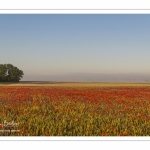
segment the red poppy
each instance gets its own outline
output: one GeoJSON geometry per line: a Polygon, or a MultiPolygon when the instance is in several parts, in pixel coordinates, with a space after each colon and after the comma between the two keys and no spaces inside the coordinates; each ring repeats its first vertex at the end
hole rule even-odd
{"type": "Polygon", "coordinates": [[[0,129],[3,128],[3,125],[0,125],[0,129]]]}
{"type": "Polygon", "coordinates": [[[50,134],[46,134],[46,136],[50,136],[50,134]]]}

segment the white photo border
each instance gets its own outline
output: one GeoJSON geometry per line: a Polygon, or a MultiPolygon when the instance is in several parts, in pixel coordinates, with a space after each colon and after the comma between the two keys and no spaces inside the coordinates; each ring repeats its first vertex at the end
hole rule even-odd
{"type": "MultiPolygon", "coordinates": [[[[97,4],[93,5],[93,8],[89,8],[89,5],[85,7],[83,7],[85,3],[85,1],[77,0],[76,1],[76,5],[80,3],[80,7],[76,8],[72,8],[69,6],[73,4],[69,3],[70,5],[65,8],[62,4],[63,8],[60,8],[60,4],[57,8],[56,5],[56,1],[57,3],[59,2],[55,0],[49,1],[52,5],[50,8],[51,9],[47,8],[44,9],[45,5],[43,6],[42,7],[41,2],[43,3],[48,0],[40,0],[40,3],[38,3],[38,5],[36,0],[26,0],[26,2],[24,6],[22,6],[21,1],[23,0],[2,0],[0,3],[0,15],[3,14],[150,14],[150,5],[147,4],[150,3],[148,0],[140,1],[140,2],[136,0],[124,0],[120,2],[124,3],[128,4],[128,9],[126,4],[125,7],[119,6],[120,0],[113,0],[113,2],[116,6],[116,9],[113,4],[112,8],[107,6],[109,5],[106,5],[106,0],[103,0],[104,7],[103,4],[100,8],[96,7],[94,10],[94,6],[97,4]],[[33,8],[33,3],[37,4],[35,8],[33,8]],[[135,8],[135,4],[137,4],[136,6],[135,8]],[[16,3],[19,2],[19,4],[16,3]],[[54,4],[55,7],[53,7],[54,4]]],[[[0,141],[150,141],[150,137],[98,137],[64,137],[66,136],[60,137],[44,137],[40,136],[42,137],[0,137],[0,141]]],[[[86,0],[86,4],[87,3],[91,3],[92,0],[86,0]]],[[[107,0],[107,3],[112,3],[112,0],[107,0]]],[[[96,0],[96,2],[100,2],[97,0],[96,0]]],[[[67,1],[68,0],[63,0],[65,1],[67,1]]],[[[58,0],[61,1],[63,1],[62,0],[58,0]]]]}

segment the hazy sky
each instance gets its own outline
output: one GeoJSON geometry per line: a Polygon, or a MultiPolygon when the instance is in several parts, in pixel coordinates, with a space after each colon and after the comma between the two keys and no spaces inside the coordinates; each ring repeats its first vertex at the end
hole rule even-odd
{"type": "Polygon", "coordinates": [[[126,14],[112,14],[108,15],[104,14],[90,14],[92,15],[84,14],[73,15],[65,14],[56,15],[50,14],[22,15],[24,14],[17,15],[13,14],[9,15],[1,14],[0,17],[0,64],[10,63],[22,70],[25,74],[23,80],[45,80],[54,81],[52,80],[64,81],[125,81],[126,79],[132,82],[137,77],[140,81],[150,80],[150,15],[126,14]]]}

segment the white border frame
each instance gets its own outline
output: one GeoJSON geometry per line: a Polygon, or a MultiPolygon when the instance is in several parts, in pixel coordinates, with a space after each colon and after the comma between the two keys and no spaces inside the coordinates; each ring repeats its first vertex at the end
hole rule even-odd
{"type": "MultiPolygon", "coordinates": [[[[67,8],[64,7],[64,5],[61,6],[62,1],[64,4],[66,0],[52,0],[48,2],[48,0],[42,0],[38,1],[39,3],[37,4],[37,0],[26,0],[25,5],[22,6],[22,4],[23,0],[1,0],[0,3],[0,14],[150,14],[150,4],[149,6],[150,2],[149,0],[141,0],[140,2],[137,0],[102,0],[100,9],[97,9],[97,4],[100,0],[85,0],[87,1],[81,0],[76,0],[76,6],[81,6],[77,9],[73,8],[73,4],[67,5],[67,8]],[[51,4],[53,5],[48,9],[41,3],[47,2],[51,4]],[[92,2],[97,2],[93,6],[89,8],[89,4],[88,6],[87,4],[85,8],[85,3],[92,2]],[[110,8],[108,5],[108,3],[114,3],[110,8]],[[34,4],[36,4],[36,6],[34,9],[34,4]],[[136,8],[135,6],[136,3],[136,8]]],[[[71,136],[67,137],[65,136],[61,137],[57,136],[56,137],[52,136],[48,137],[43,136],[35,137],[27,137],[29,136],[23,137],[18,136],[14,137],[8,137],[2,136],[4,137],[0,137],[0,141],[150,141],[150,137],[141,136],[135,137],[122,137],[124,136],[119,137],[113,136],[115,137],[104,136],[106,137],[99,136],[95,137],[91,136],[85,137],[80,136],[82,137],[76,136],[78,137],[71,136]]]]}

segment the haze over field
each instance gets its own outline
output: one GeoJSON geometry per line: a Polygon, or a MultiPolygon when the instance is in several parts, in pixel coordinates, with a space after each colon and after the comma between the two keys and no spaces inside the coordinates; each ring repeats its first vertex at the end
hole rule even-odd
{"type": "Polygon", "coordinates": [[[0,62],[1,64],[10,63],[22,70],[25,74],[22,81],[47,81],[92,82],[143,82],[145,83],[150,82],[150,58],[149,60],[150,52],[149,48],[150,46],[149,38],[150,32],[150,15],[127,14],[115,15],[97,14],[85,15],[81,14],[75,15],[64,14],[58,15],[47,14],[25,15],[14,15],[16,14],[7,15],[1,14],[0,17],[0,62]]]}

